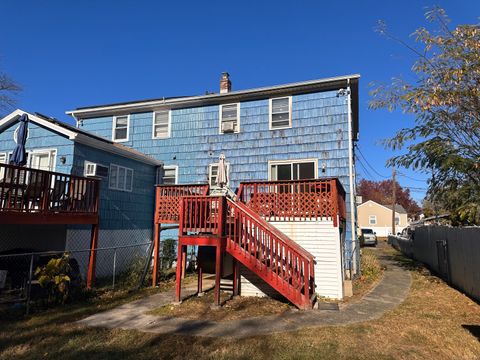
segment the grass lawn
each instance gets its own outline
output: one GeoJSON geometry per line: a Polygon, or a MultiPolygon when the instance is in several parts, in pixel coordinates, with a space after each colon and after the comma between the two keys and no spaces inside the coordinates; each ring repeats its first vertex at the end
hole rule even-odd
{"type": "Polygon", "coordinates": [[[185,337],[172,335],[159,335],[122,330],[112,330],[79,326],[74,322],[91,313],[112,307],[127,300],[131,295],[126,294],[88,304],[81,304],[52,310],[26,318],[6,319],[0,320],[0,359],[107,359],[216,358],[249,358],[288,359],[293,358],[330,359],[334,358],[359,359],[480,359],[480,306],[457,291],[449,287],[422,267],[404,258],[395,251],[388,249],[382,252],[395,259],[412,272],[413,282],[411,291],[405,302],[377,320],[348,326],[326,327],[265,336],[257,336],[240,340],[185,337]]]}

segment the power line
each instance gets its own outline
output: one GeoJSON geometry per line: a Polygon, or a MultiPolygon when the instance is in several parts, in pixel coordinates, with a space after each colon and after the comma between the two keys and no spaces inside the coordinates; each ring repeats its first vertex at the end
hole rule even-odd
{"type": "Polygon", "coordinates": [[[365,162],[373,171],[375,173],[382,178],[388,179],[390,178],[389,176],[385,176],[379,173],[368,161],[361,151],[359,146],[357,145],[356,144],[356,149],[357,149],[360,155],[365,162]]]}
{"type": "Polygon", "coordinates": [[[398,176],[399,175],[403,177],[407,178],[414,181],[421,182],[425,183],[427,180],[428,179],[423,180],[414,178],[401,172],[398,172],[398,176]]]}
{"type": "Polygon", "coordinates": [[[357,158],[358,163],[360,164],[364,171],[364,174],[368,176],[367,177],[373,180],[374,180],[374,178],[362,162],[361,160],[360,162],[360,158],[357,158]]]}

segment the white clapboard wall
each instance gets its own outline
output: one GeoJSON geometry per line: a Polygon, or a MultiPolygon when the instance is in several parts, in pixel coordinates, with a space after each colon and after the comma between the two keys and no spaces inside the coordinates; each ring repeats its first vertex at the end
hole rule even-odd
{"type": "MultiPolygon", "coordinates": [[[[317,286],[316,290],[318,295],[329,298],[336,299],[343,299],[343,281],[344,277],[342,259],[342,247],[339,228],[333,226],[333,221],[328,221],[306,221],[284,222],[270,222],[277,228],[299,244],[313,255],[315,256],[316,263],[315,268],[315,282],[317,286]]],[[[278,296],[275,290],[246,268],[241,267],[240,272],[241,276],[240,289],[242,296],[278,296]]]]}

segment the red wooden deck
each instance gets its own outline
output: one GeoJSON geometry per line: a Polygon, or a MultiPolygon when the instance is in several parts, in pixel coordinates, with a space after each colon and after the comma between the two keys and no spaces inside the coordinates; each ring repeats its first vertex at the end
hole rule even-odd
{"type": "MultiPolygon", "coordinates": [[[[159,223],[179,223],[178,257],[177,264],[177,300],[180,300],[181,281],[185,265],[184,259],[187,245],[212,246],[216,248],[216,273],[215,302],[219,304],[219,290],[222,253],[226,251],[233,256],[234,294],[238,293],[238,264],[241,263],[300,308],[311,308],[315,294],[314,271],[314,259],[312,255],[272,225],[267,221],[288,221],[331,220],[337,227],[346,219],[345,192],[337,178],[290,181],[242,182],[237,193],[238,203],[224,197],[207,196],[209,185],[173,185],[157,186],[156,191],[154,272],[152,284],[156,285],[157,263],[159,240],[159,223]]],[[[202,292],[201,275],[202,269],[200,263],[198,291],[202,292]]]]}
{"type": "Polygon", "coordinates": [[[4,164],[0,164],[0,224],[92,224],[91,239],[91,248],[87,281],[87,286],[91,288],[95,275],[95,262],[98,239],[99,207],[99,180],[66,174],[4,164]]]}

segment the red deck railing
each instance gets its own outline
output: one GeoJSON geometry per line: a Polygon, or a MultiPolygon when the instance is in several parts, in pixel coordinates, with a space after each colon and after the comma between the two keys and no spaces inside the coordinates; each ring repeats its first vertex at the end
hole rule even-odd
{"type": "Polygon", "coordinates": [[[6,219],[8,214],[10,219],[16,214],[18,216],[28,214],[33,216],[38,215],[98,215],[99,187],[99,180],[59,173],[5,164],[0,164],[0,217],[6,219]]]}
{"type": "Polygon", "coordinates": [[[332,219],[337,226],[337,218],[346,219],[345,206],[345,192],[340,182],[336,179],[313,179],[311,180],[277,181],[255,182],[242,182],[239,189],[238,194],[239,199],[256,213],[268,221],[292,221],[313,220],[332,219]]]}
{"type": "Polygon", "coordinates": [[[155,223],[159,224],[164,223],[179,223],[180,217],[179,218],[181,198],[185,196],[207,195],[209,190],[209,184],[184,184],[180,185],[156,185],[156,192],[155,223]]]}
{"type": "Polygon", "coordinates": [[[210,234],[219,236],[223,236],[222,231],[220,215],[223,197],[207,196],[187,196],[181,198],[180,210],[179,231],[179,235],[187,235],[192,233],[199,234],[210,234]]]}

